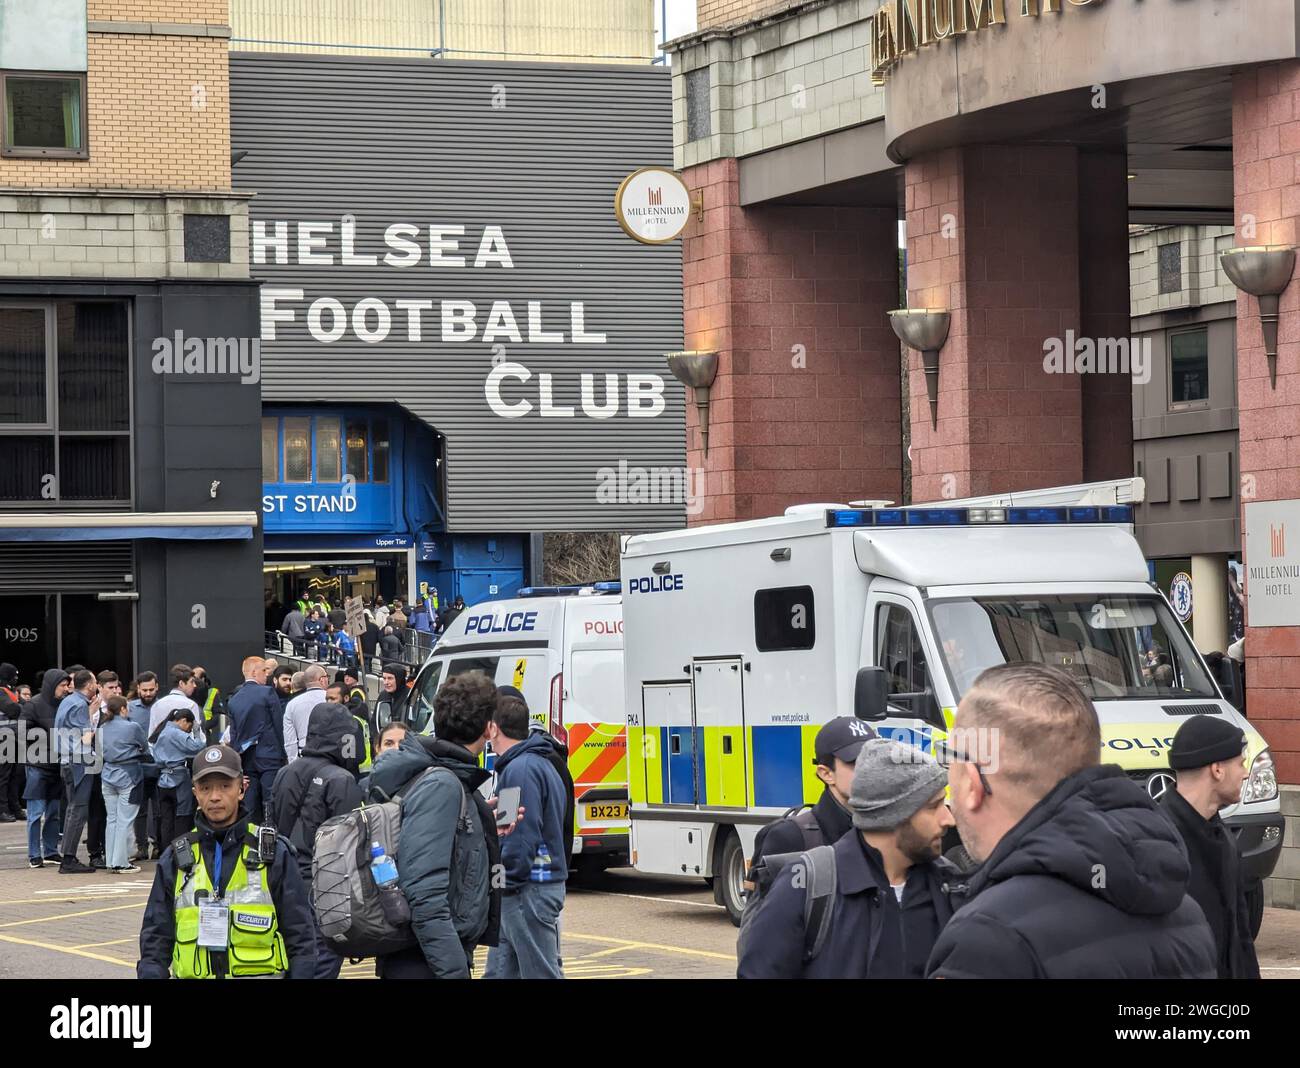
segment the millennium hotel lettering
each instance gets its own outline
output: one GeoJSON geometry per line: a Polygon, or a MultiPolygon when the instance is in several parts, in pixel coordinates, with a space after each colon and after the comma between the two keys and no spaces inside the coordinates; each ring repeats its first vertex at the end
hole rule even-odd
{"type": "MultiPolygon", "coordinates": [[[[915,53],[919,48],[994,25],[1005,25],[1007,8],[1014,10],[1018,3],[1021,17],[1037,17],[1042,14],[1058,13],[1062,10],[1063,0],[888,0],[871,19],[872,76],[874,84],[883,84],[889,70],[904,57],[915,53]]],[[[1100,5],[1104,0],[1064,0],[1066,7],[1082,7],[1100,5]]]]}

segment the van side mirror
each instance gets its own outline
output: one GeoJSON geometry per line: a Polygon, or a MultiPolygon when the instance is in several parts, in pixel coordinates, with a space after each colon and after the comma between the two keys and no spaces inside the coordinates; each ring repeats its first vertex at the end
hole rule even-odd
{"type": "Polygon", "coordinates": [[[888,679],[885,670],[880,666],[859,667],[855,681],[854,704],[854,714],[856,718],[869,721],[882,720],[888,717],[888,679]]]}

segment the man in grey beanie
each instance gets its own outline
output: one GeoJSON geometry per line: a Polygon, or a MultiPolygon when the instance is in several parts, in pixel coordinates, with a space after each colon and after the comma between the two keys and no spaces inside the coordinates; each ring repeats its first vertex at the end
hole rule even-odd
{"type": "Polygon", "coordinates": [[[833,850],[835,876],[828,936],[810,957],[805,929],[808,853],[783,866],[743,927],[738,954],[739,978],[921,978],[937,936],[952,914],[959,872],[940,856],[943,835],[954,821],[945,803],[946,772],[930,756],[915,748],[886,738],[872,738],[858,752],[848,804],[854,828],[828,848],[833,850]]]}

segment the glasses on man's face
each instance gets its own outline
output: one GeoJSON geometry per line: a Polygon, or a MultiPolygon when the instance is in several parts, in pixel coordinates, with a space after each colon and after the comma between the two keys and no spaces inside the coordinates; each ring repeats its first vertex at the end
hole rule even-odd
{"type": "Polygon", "coordinates": [[[982,765],[965,752],[955,747],[949,738],[935,740],[933,747],[934,756],[937,763],[949,770],[954,762],[968,763],[975,766],[985,795],[992,796],[993,792],[987,778],[982,765]]]}

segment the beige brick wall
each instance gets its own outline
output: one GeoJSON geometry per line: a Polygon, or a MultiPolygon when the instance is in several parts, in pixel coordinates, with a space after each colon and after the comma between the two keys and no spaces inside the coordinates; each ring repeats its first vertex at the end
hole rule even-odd
{"type": "Polygon", "coordinates": [[[755,20],[808,2],[808,0],[697,0],[697,25],[699,30],[736,25],[755,20]]]}
{"type": "Polygon", "coordinates": [[[201,23],[226,26],[229,22],[229,0],[88,0],[88,20],[110,20],[144,22],[201,23]]]}
{"type": "Polygon", "coordinates": [[[0,195],[0,276],[118,279],[131,278],[249,278],[247,198],[235,197],[48,195],[4,193],[0,195]],[[230,263],[189,263],[184,256],[184,215],[188,213],[230,215],[231,253],[230,263]]]}
{"type": "MultiPolygon", "coordinates": [[[[164,189],[194,191],[218,191],[230,189],[227,41],[219,38],[90,33],[89,37],[87,101],[89,160],[0,159],[0,186],[60,189],[164,189]]],[[[176,4],[139,0],[133,3],[91,5],[119,10],[174,7],[168,21],[179,21],[179,13],[226,7],[196,0],[176,4]]]]}
{"type": "Polygon", "coordinates": [[[1234,229],[1230,226],[1170,226],[1158,227],[1130,235],[1130,260],[1131,314],[1136,317],[1164,311],[1235,301],[1237,292],[1223,271],[1218,256],[1234,244],[1234,229]],[[1177,292],[1159,293],[1158,246],[1174,242],[1181,243],[1183,285],[1177,292]]]}

